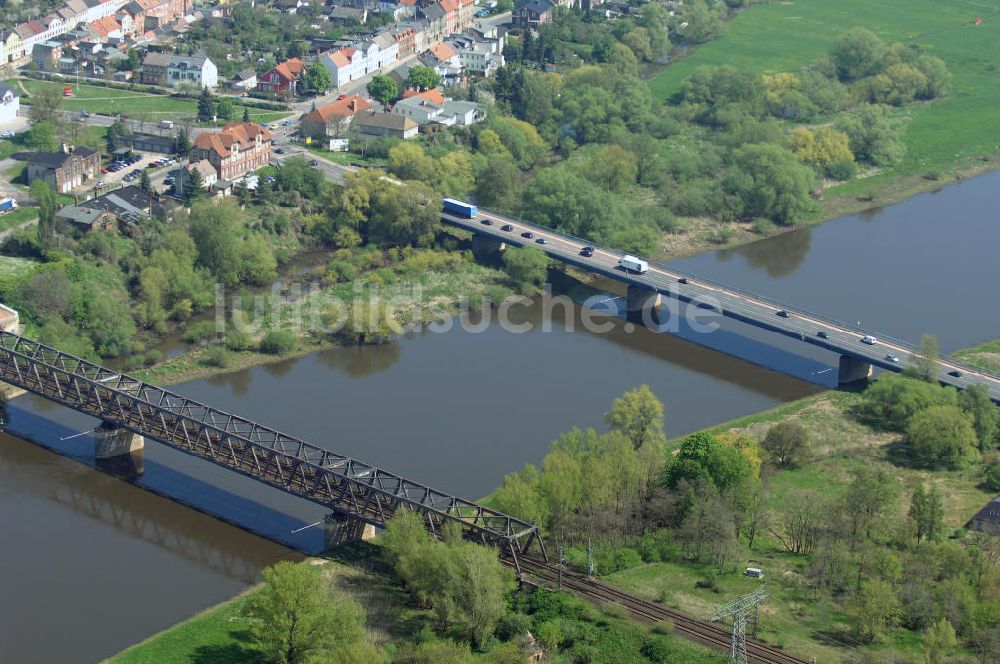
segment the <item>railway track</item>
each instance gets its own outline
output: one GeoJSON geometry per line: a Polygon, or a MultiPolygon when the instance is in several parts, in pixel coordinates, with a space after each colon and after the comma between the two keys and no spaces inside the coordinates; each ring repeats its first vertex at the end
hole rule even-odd
{"type": "MultiPolygon", "coordinates": [[[[639,598],[573,571],[563,568],[560,587],[566,591],[597,604],[615,603],[621,606],[634,618],[650,623],[668,620],[674,624],[674,632],[681,636],[713,648],[729,651],[731,647],[731,632],[715,624],[695,619],[657,604],[639,598]]],[[[522,582],[539,587],[554,588],[560,583],[560,573],[557,564],[528,557],[521,557],[519,561],[522,572],[522,582]]],[[[758,641],[747,639],[747,653],[751,661],[760,664],[805,664],[809,663],[758,641]]]]}

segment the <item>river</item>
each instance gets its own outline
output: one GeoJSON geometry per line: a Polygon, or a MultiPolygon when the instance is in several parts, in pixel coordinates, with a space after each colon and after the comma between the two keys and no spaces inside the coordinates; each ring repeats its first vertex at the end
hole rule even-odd
{"type": "MultiPolygon", "coordinates": [[[[690,343],[688,329],[675,336],[655,334],[616,319],[607,334],[566,330],[560,313],[549,332],[539,329],[542,306],[520,309],[518,320],[536,323],[534,331],[517,335],[492,324],[473,334],[456,325],[446,332],[418,331],[388,346],[337,349],[177,386],[177,391],[439,488],[473,499],[488,493],[508,471],[541,459],[553,438],[573,426],[599,426],[614,396],[646,382],[665,404],[667,433],[675,435],[808,395],[830,384],[833,355],[817,349],[806,350],[729,321],[704,341],[754,360],[749,362],[690,343]]],[[[9,434],[0,435],[0,520],[5,563],[0,571],[0,662],[96,661],[248,586],[266,564],[319,549],[323,537],[318,528],[292,532],[323,517],[322,509],[154,443],[147,444],[137,485],[94,471],[90,436],[94,421],[27,395],[7,405],[9,434]],[[258,532],[258,536],[161,496],[169,497],[258,532]],[[20,438],[35,440],[59,453],[55,454],[20,438]]],[[[1000,227],[993,213],[1000,173],[993,173],[869,214],[851,216],[735,249],[676,262],[688,271],[910,340],[933,330],[948,350],[998,335],[1000,318],[992,283],[999,272],[988,254],[1000,241],[1000,227]]],[[[563,279],[557,289],[580,301],[596,293],[621,294],[617,284],[578,285],[563,279]]],[[[580,306],[573,306],[571,316],[579,329],[580,306]]]]}

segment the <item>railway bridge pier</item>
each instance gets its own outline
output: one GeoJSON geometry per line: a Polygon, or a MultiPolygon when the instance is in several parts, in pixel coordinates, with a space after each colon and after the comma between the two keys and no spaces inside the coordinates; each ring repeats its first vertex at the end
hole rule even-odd
{"type": "Polygon", "coordinates": [[[95,464],[103,470],[112,474],[133,479],[143,474],[144,470],[143,464],[144,436],[133,432],[128,429],[103,421],[101,425],[93,431],[95,464]]]}
{"type": "Polygon", "coordinates": [[[473,255],[480,260],[490,258],[503,252],[506,248],[506,243],[490,236],[477,233],[473,233],[472,238],[472,247],[473,255]]]}
{"type": "Polygon", "coordinates": [[[662,296],[659,291],[645,287],[629,284],[627,291],[627,319],[642,325],[651,326],[658,324],[658,310],[662,302],[662,296]]]}
{"type": "Polygon", "coordinates": [[[328,550],[340,545],[360,541],[370,541],[375,539],[376,531],[374,526],[353,516],[339,514],[335,512],[328,515],[323,521],[324,537],[324,550],[328,550]]]}

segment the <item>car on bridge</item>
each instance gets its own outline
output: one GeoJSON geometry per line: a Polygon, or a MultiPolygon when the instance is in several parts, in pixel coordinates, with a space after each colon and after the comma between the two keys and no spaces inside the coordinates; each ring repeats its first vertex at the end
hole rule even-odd
{"type": "Polygon", "coordinates": [[[594,247],[587,246],[580,251],[580,255],[587,257],[592,257],[594,253],[594,247]]]}
{"type": "Polygon", "coordinates": [[[870,335],[866,335],[862,337],[861,342],[869,345],[873,345],[877,344],[877,337],[870,335]]]}
{"type": "Polygon", "coordinates": [[[537,242],[536,243],[544,245],[548,243],[547,239],[543,237],[540,237],[535,240],[537,242]]]}
{"type": "Polygon", "coordinates": [[[780,310],[776,312],[777,316],[785,318],[789,318],[790,317],[790,313],[786,310],[780,310]]]}
{"type": "Polygon", "coordinates": [[[521,237],[528,239],[530,239],[534,237],[533,233],[529,231],[528,231],[521,233],[521,237]]]}
{"type": "Polygon", "coordinates": [[[506,224],[501,227],[501,231],[510,232],[514,230],[514,226],[510,224],[506,224]]]}
{"type": "Polygon", "coordinates": [[[953,377],[958,378],[962,377],[962,372],[958,370],[954,370],[947,372],[949,376],[953,377]]]}
{"type": "Polygon", "coordinates": [[[899,357],[891,354],[887,354],[885,357],[886,360],[893,363],[898,363],[899,361],[899,357]]]}
{"type": "Polygon", "coordinates": [[[494,224],[494,222],[490,219],[483,219],[482,221],[481,219],[481,224],[488,226],[490,226],[494,224]]]}
{"type": "Polygon", "coordinates": [[[830,337],[828,332],[821,330],[817,332],[817,336],[820,338],[825,339],[829,339],[830,337]]]}

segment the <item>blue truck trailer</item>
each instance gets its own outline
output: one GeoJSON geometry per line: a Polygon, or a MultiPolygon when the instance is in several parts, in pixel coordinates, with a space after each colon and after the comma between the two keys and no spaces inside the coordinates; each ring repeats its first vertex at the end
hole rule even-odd
{"type": "Polygon", "coordinates": [[[474,218],[477,214],[477,206],[454,199],[450,198],[443,198],[443,208],[445,212],[467,218],[474,218]]]}

